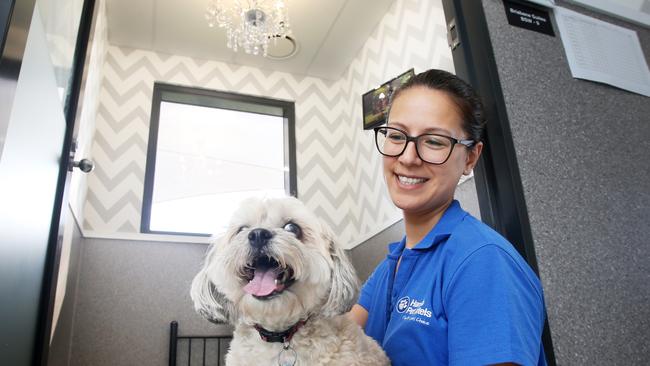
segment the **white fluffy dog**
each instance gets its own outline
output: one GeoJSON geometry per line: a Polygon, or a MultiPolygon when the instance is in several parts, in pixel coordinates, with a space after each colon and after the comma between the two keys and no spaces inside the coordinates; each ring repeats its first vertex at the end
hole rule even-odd
{"type": "Polygon", "coordinates": [[[266,199],[253,199],[246,201],[233,217],[228,231],[211,246],[202,269],[193,280],[191,294],[196,310],[213,322],[228,322],[236,326],[226,361],[227,366],[246,365],[297,365],[302,366],[325,365],[388,365],[389,361],[377,343],[363,333],[362,329],[345,315],[356,299],[358,282],[353,268],[328,227],[317,219],[300,201],[294,198],[266,199]]]}

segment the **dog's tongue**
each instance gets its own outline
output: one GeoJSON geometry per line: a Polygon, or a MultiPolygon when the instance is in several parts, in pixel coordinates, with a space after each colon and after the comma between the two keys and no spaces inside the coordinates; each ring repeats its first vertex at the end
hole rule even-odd
{"type": "Polygon", "coordinates": [[[275,280],[278,274],[277,268],[273,269],[255,269],[254,278],[243,288],[245,292],[252,295],[259,296],[266,296],[272,293],[277,287],[275,280]]]}

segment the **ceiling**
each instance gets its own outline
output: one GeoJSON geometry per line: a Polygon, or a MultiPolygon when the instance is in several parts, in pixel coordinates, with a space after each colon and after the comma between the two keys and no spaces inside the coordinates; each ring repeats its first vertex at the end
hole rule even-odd
{"type": "Polygon", "coordinates": [[[293,57],[283,60],[276,60],[246,54],[240,50],[236,53],[227,48],[225,30],[218,28],[209,28],[204,14],[209,0],[106,0],[107,12],[108,38],[111,45],[150,50],[163,53],[188,56],[201,59],[208,59],[272,70],[282,71],[334,80],[341,76],[392,4],[393,0],[285,0],[294,37],[298,44],[298,51],[293,57]]]}

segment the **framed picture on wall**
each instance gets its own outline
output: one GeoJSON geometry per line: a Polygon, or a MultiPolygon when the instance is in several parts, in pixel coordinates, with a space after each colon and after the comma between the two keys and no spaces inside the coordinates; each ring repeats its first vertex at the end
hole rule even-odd
{"type": "Polygon", "coordinates": [[[395,90],[415,75],[413,68],[384,83],[378,87],[363,94],[362,97],[363,123],[363,129],[367,130],[383,124],[386,122],[386,113],[388,109],[390,98],[395,90]]]}

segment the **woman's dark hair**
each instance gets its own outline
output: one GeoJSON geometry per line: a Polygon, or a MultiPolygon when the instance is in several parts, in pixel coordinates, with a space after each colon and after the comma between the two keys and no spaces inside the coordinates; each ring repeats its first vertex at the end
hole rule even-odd
{"type": "Polygon", "coordinates": [[[391,99],[391,104],[404,91],[411,88],[419,86],[441,91],[446,93],[456,105],[462,118],[462,128],[468,134],[469,138],[475,141],[480,141],[482,140],[485,123],[485,118],[483,105],[479,97],[470,85],[455,75],[443,70],[432,69],[415,75],[411,78],[392,94],[391,99]]]}

